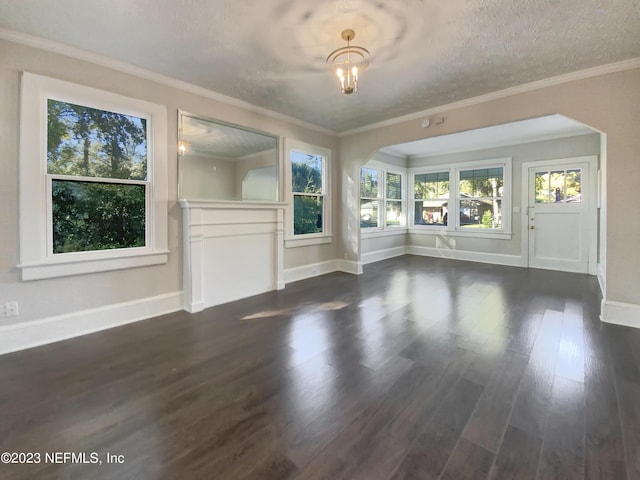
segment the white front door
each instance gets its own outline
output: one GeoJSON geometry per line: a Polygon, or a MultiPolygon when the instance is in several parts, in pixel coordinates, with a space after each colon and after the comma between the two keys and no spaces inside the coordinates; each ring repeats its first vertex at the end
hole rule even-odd
{"type": "Polygon", "coordinates": [[[537,164],[528,168],[528,207],[526,212],[528,237],[528,267],[584,273],[589,273],[590,249],[595,249],[595,245],[590,245],[596,222],[595,215],[591,215],[596,193],[593,187],[592,176],[596,167],[595,157],[586,162],[584,156],[579,159],[569,159],[537,164]]]}

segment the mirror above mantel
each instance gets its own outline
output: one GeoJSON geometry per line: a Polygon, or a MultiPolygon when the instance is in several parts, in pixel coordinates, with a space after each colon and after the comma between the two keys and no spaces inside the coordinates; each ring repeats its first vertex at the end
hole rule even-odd
{"type": "Polygon", "coordinates": [[[279,175],[278,170],[279,160],[278,137],[241,126],[192,114],[179,110],[179,198],[193,200],[253,202],[279,202],[279,175]]]}

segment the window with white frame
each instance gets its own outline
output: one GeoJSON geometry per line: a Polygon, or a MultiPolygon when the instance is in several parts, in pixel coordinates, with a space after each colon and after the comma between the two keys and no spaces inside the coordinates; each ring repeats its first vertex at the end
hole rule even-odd
{"type": "Polygon", "coordinates": [[[458,213],[458,227],[466,229],[483,229],[502,230],[502,208],[504,189],[504,166],[496,166],[491,168],[458,169],[457,175],[458,179],[457,199],[458,213]]]}
{"type": "Polygon", "coordinates": [[[450,190],[450,171],[441,171],[437,172],[422,173],[414,175],[414,225],[446,226],[448,219],[448,205],[450,190]]]}
{"type": "Polygon", "coordinates": [[[327,149],[289,140],[287,146],[289,166],[288,173],[290,180],[288,184],[290,189],[291,207],[289,218],[287,222],[287,246],[296,246],[319,243],[326,243],[330,241],[331,228],[330,215],[331,210],[329,188],[329,165],[330,153],[327,149]]]}
{"type": "Polygon", "coordinates": [[[405,226],[404,197],[404,174],[380,168],[366,166],[361,168],[360,179],[360,225],[362,229],[382,229],[405,226]]]}
{"type": "Polygon", "coordinates": [[[382,197],[382,188],[379,188],[379,179],[382,172],[374,168],[362,167],[360,178],[360,224],[361,228],[378,228],[380,226],[380,204],[382,197]]]}
{"type": "Polygon", "coordinates": [[[23,279],[28,280],[165,263],[167,259],[167,240],[166,107],[67,82],[25,73],[22,82],[20,185],[21,265],[23,279]]]}
{"type": "Polygon", "coordinates": [[[403,176],[401,173],[389,172],[385,172],[385,226],[390,227],[399,227],[405,225],[405,220],[403,204],[404,199],[403,184],[403,176]]]}
{"type": "Polygon", "coordinates": [[[445,230],[452,234],[458,234],[467,236],[510,235],[511,187],[511,158],[447,165],[447,167],[418,168],[412,169],[411,176],[414,192],[413,228],[418,232],[426,233],[436,227],[437,231],[445,230]]]}

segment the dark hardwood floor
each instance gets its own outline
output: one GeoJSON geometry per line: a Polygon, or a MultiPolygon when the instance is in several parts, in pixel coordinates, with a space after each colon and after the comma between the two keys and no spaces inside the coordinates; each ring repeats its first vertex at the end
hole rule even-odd
{"type": "Polygon", "coordinates": [[[191,315],[181,312],[47,346],[0,357],[0,452],[38,452],[41,463],[0,465],[1,479],[350,479],[382,480],[437,479],[640,479],[640,331],[599,323],[600,298],[596,278],[580,275],[406,256],[367,266],[363,275],[332,274],[296,283],[279,292],[268,293],[191,315]],[[53,452],[86,453],[88,463],[97,457],[103,464],[51,463],[53,452]],[[122,456],[123,463],[107,463],[107,453],[122,456]]]}

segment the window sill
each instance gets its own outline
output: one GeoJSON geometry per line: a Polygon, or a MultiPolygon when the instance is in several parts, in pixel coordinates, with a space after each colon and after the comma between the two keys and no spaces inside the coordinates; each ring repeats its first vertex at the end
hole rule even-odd
{"type": "Polygon", "coordinates": [[[483,238],[491,239],[510,240],[512,237],[512,233],[500,231],[501,232],[476,232],[456,230],[447,229],[435,227],[415,227],[409,229],[409,234],[434,235],[452,237],[483,238]]]}
{"type": "Polygon", "coordinates": [[[293,238],[285,240],[285,248],[295,248],[300,247],[317,245],[326,244],[332,243],[333,235],[319,235],[317,236],[311,236],[304,238],[293,238]]]}
{"type": "Polygon", "coordinates": [[[24,264],[18,265],[22,272],[22,280],[27,281],[100,272],[148,266],[163,264],[167,263],[168,259],[169,250],[158,250],[146,253],[137,253],[133,254],[89,259],[73,258],[65,258],[40,263],[24,264]]]}
{"type": "Polygon", "coordinates": [[[370,232],[369,229],[365,229],[361,228],[361,238],[373,238],[390,236],[401,235],[405,235],[409,230],[405,227],[394,227],[384,230],[373,229],[372,228],[370,232]]]}

